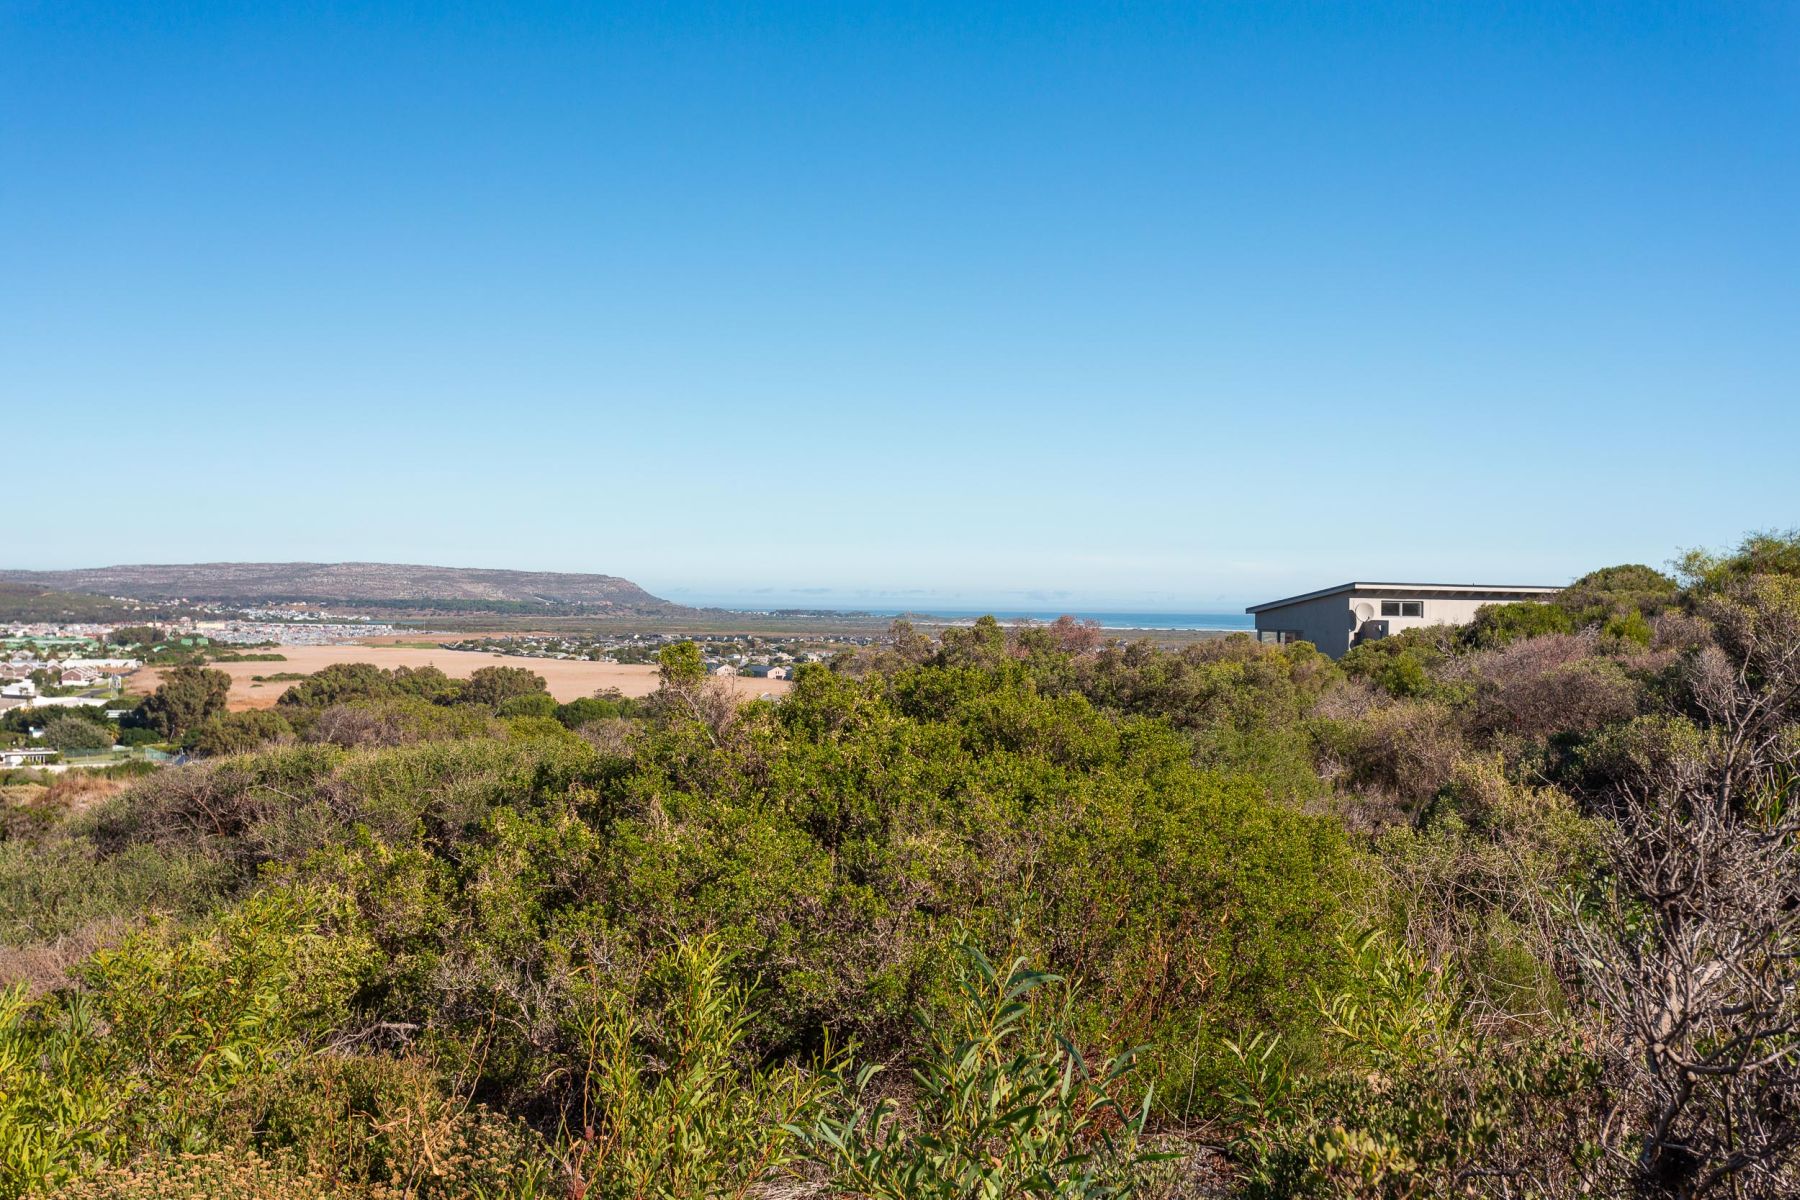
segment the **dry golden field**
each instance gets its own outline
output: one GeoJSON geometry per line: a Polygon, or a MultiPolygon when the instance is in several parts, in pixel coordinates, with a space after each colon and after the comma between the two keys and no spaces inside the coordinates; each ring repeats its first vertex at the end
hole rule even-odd
{"type": "MultiPolygon", "coordinates": [[[[257,682],[251,677],[288,672],[309,674],[335,663],[364,662],[385,668],[435,666],[451,676],[464,679],[483,666],[525,667],[546,679],[550,693],[563,703],[610,688],[632,697],[645,696],[657,687],[657,667],[645,665],[628,665],[508,656],[490,653],[381,645],[347,645],[329,646],[280,646],[285,662],[216,663],[212,667],[233,677],[229,705],[233,711],[272,706],[292,681],[257,682]]],[[[743,698],[785,694],[791,685],[785,680],[739,678],[730,680],[735,691],[743,698]]],[[[143,695],[156,687],[160,671],[145,667],[128,678],[127,689],[143,695]]]]}

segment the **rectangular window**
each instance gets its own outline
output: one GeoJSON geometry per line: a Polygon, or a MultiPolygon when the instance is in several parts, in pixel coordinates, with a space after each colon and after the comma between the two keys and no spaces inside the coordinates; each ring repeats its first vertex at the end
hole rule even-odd
{"type": "Polygon", "coordinates": [[[1407,601],[1385,600],[1381,602],[1381,615],[1385,617],[1423,617],[1423,601],[1407,601]]]}

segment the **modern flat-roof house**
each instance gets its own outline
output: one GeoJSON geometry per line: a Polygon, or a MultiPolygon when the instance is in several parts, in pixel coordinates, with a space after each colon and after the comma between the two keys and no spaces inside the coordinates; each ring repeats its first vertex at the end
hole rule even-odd
{"type": "Polygon", "coordinates": [[[1281,642],[1308,641],[1335,660],[1359,642],[1387,636],[1412,627],[1467,624],[1482,605],[1547,600],[1561,590],[1555,587],[1362,582],[1353,582],[1247,608],[1254,616],[1258,639],[1281,642]]]}

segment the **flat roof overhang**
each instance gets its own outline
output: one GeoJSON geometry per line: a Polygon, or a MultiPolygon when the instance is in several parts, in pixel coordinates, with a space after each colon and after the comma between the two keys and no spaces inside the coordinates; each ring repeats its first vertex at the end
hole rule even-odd
{"type": "Polygon", "coordinates": [[[1249,607],[1244,611],[1254,614],[1341,594],[1352,595],[1362,592],[1411,593],[1423,596],[1476,596],[1493,595],[1531,598],[1556,594],[1564,589],[1555,586],[1512,585],[1442,584],[1391,582],[1352,582],[1249,607]]]}

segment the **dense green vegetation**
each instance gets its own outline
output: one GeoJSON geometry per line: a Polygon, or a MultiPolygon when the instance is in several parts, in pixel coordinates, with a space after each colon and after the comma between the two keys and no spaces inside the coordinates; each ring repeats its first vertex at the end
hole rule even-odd
{"type": "Polygon", "coordinates": [[[1638,566],[1595,571],[1550,604],[1496,607],[1465,628],[1416,631],[1356,648],[1343,662],[1238,636],[1166,652],[1069,622],[1010,630],[988,620],[933,640],[899,624],[885,643],[801,671],[790,697],[738,705],[708,681],[692,645],[667,648],[659,693],[557,703],[528,669],[491,667],[462,682],[434,671],[339,665],[300,680],[272,711],[226,715],[214,671],[177,669],[142,711],[202,761],[78,793],[64,783],[13,800],[0,842],[0,971],[16,985],[0,1006],[0,1195],[744,1197],[785,1178],[868,1198],[1186,1194],[1264,1196],[1784,1195],[1800,1187],[1800,864],[1792,806],[1800,761],[1800,540],[1760,534],[1735,554],[1689,556],[1679,582],[1638,566]]]}

